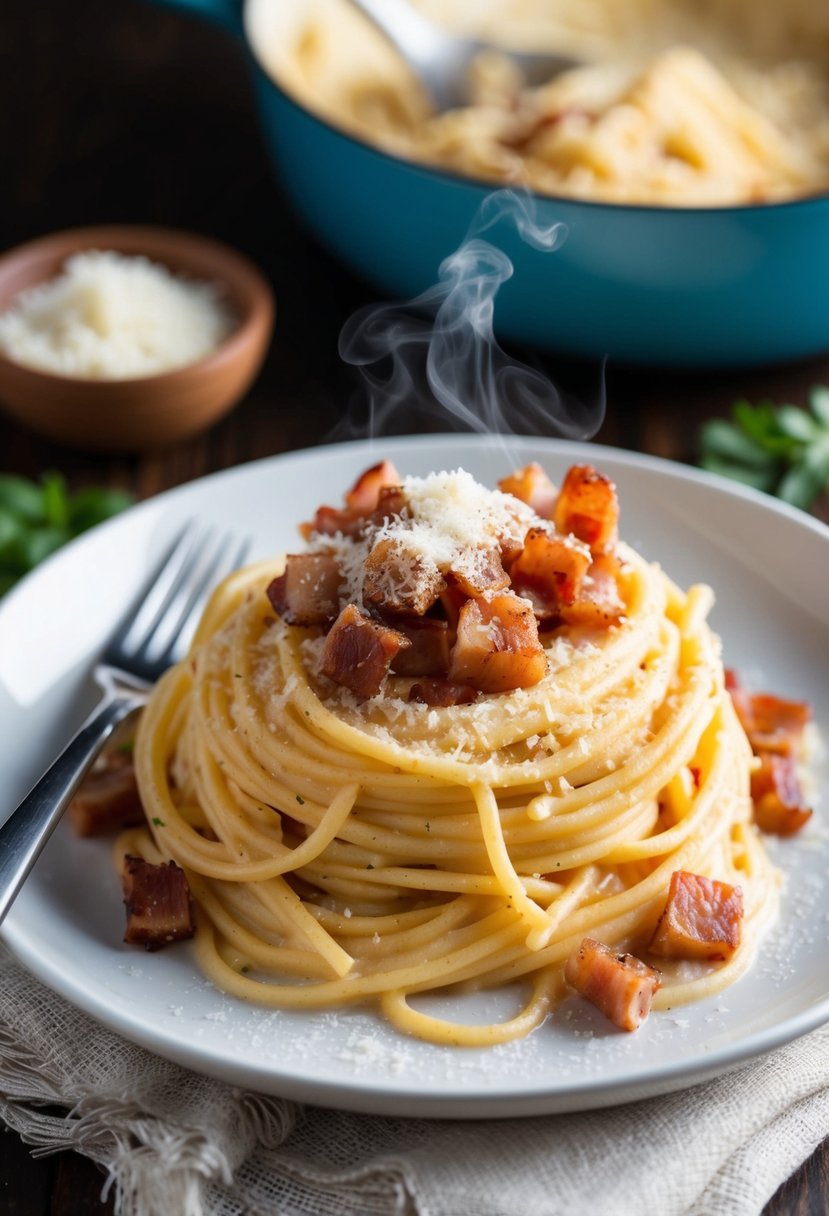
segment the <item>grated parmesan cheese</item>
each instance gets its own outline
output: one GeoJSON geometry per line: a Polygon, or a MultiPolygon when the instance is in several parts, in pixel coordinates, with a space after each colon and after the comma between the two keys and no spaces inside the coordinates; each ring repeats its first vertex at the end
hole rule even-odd
{"type": "Polygon", "coordinates": [[[341,601],[362,604],[366,562],[369,552],[384,542],[391,542],[384,565],[373,573],[378,584],[385,573],[390,595],[395,589],[409,592],[424,580],[431,580],[451,569],[475,580],[487,551],[509,541],[520,548],[529,527],[543,523],[530,507],[508,494],[482,486],[464,469],[437,473],[422,478],[404,477],[401,487],[407,503],[405,514],[388,518],[364,538],[354,539],[343,535],[315,535],[308,546],[309,552],[335,552],[342,574],[341,601]]]}
{"type": "MultiPolygon", "coordinates": [[[[438,472],[423,478],[408,477],[403,480],[403,489],[412,517],[407,536],[407,544],[424,562],[440,569],[455,568],[471,559],[479,559],[481,549],[494,545],[499,539],[508,539],[521,546],[528,527],[538,521],[534,511],[511,495],[484,487],[462,468],[451,472],[438,472]]],[[[380,535],[399,529],[401,521],[393,520],[380,529],[380,535]]]]}
{"type": "Polygon", "coordinates": [[[21,292],[0,319],[0,351],[20,364],[67,376],[105,380],[149,376],[196,362],[221,344],[234,328],[234,318],[217,297],[215,286],[174,276],[167,268],[142,257],[128,257],[112,251],[90,250],[68,258],[59,277],[21,292]]]}

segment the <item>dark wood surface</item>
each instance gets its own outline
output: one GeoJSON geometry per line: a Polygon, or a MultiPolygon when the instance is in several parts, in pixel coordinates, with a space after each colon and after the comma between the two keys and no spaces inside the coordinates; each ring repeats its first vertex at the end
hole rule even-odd
{"type": "MultiPolygon", "coordinates": [[[[277,296],[277,326],[272,348],[259,379],[239,408],[211,431],[177,447],[132,458],[101,456],[54,446],[0,416],[0,468],[32,475],[50,467],[63,470],[72,485],[110,484],[129,487],[139,498],[221,468],[328,440],[359,393],[352,372],[338,361],[336,336],[353,309],[374,298],[369,288],[333,263],[286,207],[271,177],[255,117],[244,60],[237,46],[220,31],[136,0],[4,0],[0,8],[0,249],[54,229],[95,222],[126,221],[172,224],[216,235],[250,254],[269,275],[277,296]]],[[[829,381],[829,357],[806,364],[723,374],[661,373],[611,366],[606,369],[607,412],[597,440],[693,463],[700,422],[723,413],[738,395],[804,402],[810,385],[829,381]]],[[[0,1134],[0,1216],[78,1216],[110,1210],[98,1201],[103,1177],[87,1160],[72,1154],[34,1160],[15,1133],[0,1134]]],[[[829,1209],[829,1151],[824,1147],[787,1182],[768,1205],[765,1216],[823,1216],[829,1209]]],[[[577,398],[595,400],[602,373],[598,367],[521,351],[577,398]]],[[[414,411],[399,420],[395,430],[432,430],[435,416],[414,411]]]]}

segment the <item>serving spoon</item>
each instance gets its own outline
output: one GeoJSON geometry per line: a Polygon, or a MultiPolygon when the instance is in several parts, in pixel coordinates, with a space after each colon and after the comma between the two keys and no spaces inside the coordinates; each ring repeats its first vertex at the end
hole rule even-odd
{"type": "Polygon", "coordinates": [[[407,0],[350,0],[351,4],[365,15],[394,47],[419,79],[438,112],[469,103],[469,70],[476,57],[484,52],[496,50],[512,59],[522,73],[528,86],[543,84],[561,72],[581,64],[574,57],[558,53],[517,51],[482,40],[457,36],[442,30],[413,8],[407,0]]]}

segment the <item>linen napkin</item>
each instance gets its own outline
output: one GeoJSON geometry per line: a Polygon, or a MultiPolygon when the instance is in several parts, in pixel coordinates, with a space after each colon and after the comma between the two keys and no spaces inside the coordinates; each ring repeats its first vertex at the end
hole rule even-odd
{"type": "Polygon", "coordinates": [[[244,1091],[188,1071],[118,1037],[44,987],[0,947],[0,1116],[41,1154],[71,1147],[101,1164],[119,1216],[562,1216],[585,1211],[594,1216],[640,1216],[644,1210],[663,1216],[757,1216],[776,1189],[829,1133],[829,1026],[723,1077],[680,1093],[605,1110],[568,1115],[478,1122],[457,1122],[373,1117],[300,1106],[285,1100],[244,1091]]]}

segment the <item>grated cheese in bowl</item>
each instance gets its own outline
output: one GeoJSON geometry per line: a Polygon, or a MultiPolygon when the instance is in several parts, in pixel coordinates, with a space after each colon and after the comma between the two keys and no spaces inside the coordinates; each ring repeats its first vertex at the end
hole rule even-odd
{"type": "Polygon", "coordinates": [[[141,256],[126,256],[110,250],[88,250],[69,257],[59,277],[22,291],[0,317],[0,351],[19,364],[60,375],[95,380],[116,380],[150,376],[193,364],[218,347],[237,324],[212,284],[193,281],[174,275],[167,267],[141,256]]]}

